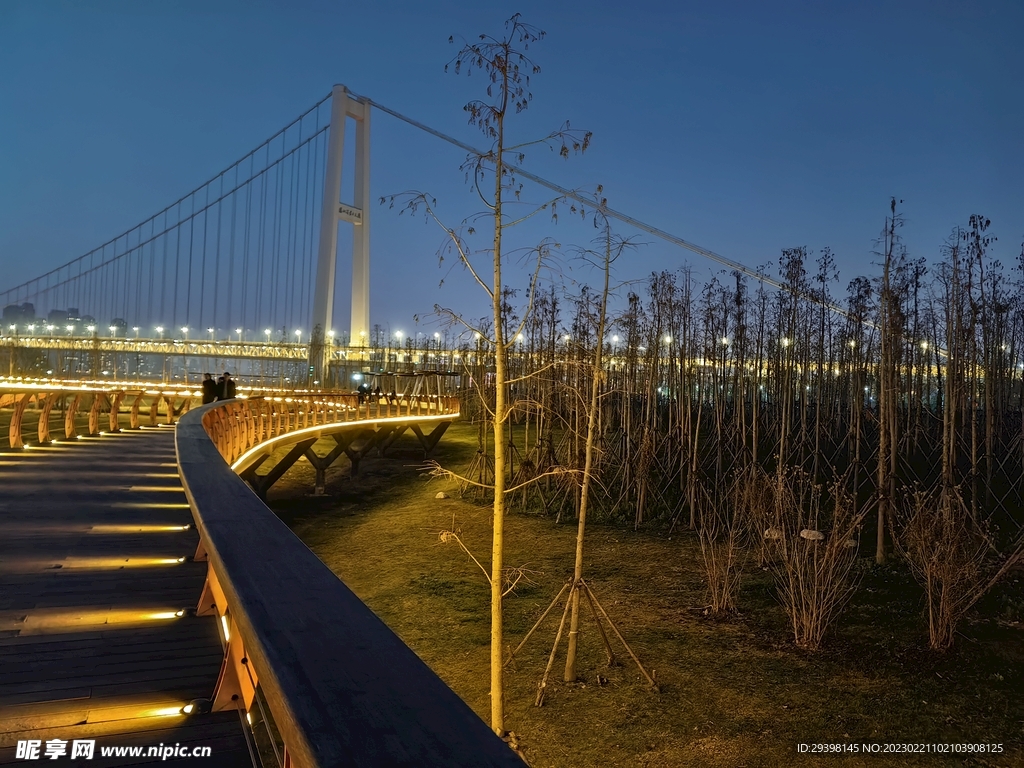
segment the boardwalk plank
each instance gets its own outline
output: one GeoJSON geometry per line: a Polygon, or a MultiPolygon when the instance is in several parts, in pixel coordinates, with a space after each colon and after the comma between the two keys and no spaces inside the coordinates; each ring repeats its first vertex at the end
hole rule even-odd
{"type": "MultiPolygon", "coordinates": [[[[194,554],[198,538],[195,530],[161,530],[157,527],[192,525],[191,517],[177,476],[172,429],[162,428],[61,443],[52,451],[35,449],[7,456],[0,470],[0,711],[0,764],[16,763],[13,746],[18,739],[97,738],[97,747],[185,743],[213,747],[211,761],[188,759],[189,765],[248,766],[252,763],[237,713],[152,717],[157,710],[172,710],[190,700],[212,694],[224,654],[214,618],[190,616],[154,623],[149,613],[196,606],[204,581],[206,564],[176,561],[194,554]],[[117,624],[128,617],[137,623],[117,624]]],[[[93,761],[60,760],[62,765],[148,765],[155,761],[128,757],[101,759],[98,751],[93,761]]]]}

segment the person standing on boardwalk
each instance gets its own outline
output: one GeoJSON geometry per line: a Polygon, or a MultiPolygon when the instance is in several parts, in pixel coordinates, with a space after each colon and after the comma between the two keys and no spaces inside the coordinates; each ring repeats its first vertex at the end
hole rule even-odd
{"type": "Polygon", "coordinates": [[[206,373],[203,375],[202,388],[202,404],[208,404],[218,400],[218,382],[214,381],[211,373],[206,373]]]}
{"type": "Polygon", "coordinates": [[[236,386],[229,372],[225,372],[220,382],[219,400],[223,400],[234,399],[236,395],[236,386]]]}

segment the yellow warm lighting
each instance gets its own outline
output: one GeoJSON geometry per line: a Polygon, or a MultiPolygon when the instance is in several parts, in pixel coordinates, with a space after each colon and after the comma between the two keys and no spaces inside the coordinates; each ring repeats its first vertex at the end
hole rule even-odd
{"type": "Polygon", "coordinates": [[[257,444],[244,453],[231,465],[231,469],[236,472],[246,464],[252,457],[266,452],[268,448],[282,442],[291,441],[297,436],[328,431],[331,427],[340,425],[358,427],[364,427],[370,424],[400,423],[413,421],[418,422],[423,422],[447,420],[454,420],[459,418],[460,412],[427,416],[405,416],[370,419],[348,422],[336,422],[295,430],[278,436],[257,444]]]}
{"type": "Polygon", "coordinates": [[[79,608],[31,609],[26,613],[0,618],[0,631],[17,631],[19,635],[56,634],[81,631],[85,628],[112,625],[143,625],[156,621],[174,620],[178,609],[117,609],[87,606],[79,608]]]}
{"type": "Polygon", "coordinates": [[[90,533],[101,534],[124,533],[178,532],[190,529],[190,525],[161,525],[117,524],[104,524],[91,526],[88,531],[90,533]]]}
{"type": "Polygon", "coordinates": [[[149,485],[136,485],[134,486],[130,486],[129,490],[133,492],[171,492],[184,493],[184,489],[180,486],[166,485],[168,486],[149,485]]]}
{"type": "Polygon", "coordinates": [[[224,637],[226,642],[230,640],[230,635],[228,625],[227,615],[223,614],[221,617],[221,621],[224,633],[224,637]]]}
{"type": "Polygon", "coordinates": [[[117,508],[148,509],[189,509],[188,503],[160,503],[138,502],[115,502],[109,506],[117,508]]]}
{"type": "Polygon", "coordinates": [[[138,715],[138,717],[158,717],[181,716],[183,713],[183,707],[179,707],[167,707],[148,710],[145,710],[138,715]]]}
{"type": "Polygon", "coordinates": [[[20,558],[16,557],[6,557],[1,570],[10,573],[24,573],[37,572],[40,567],[49,567],[58,566],[64,570],[94,570],[150,567],[168,565],[175,565],[184,562],[184,558],[149,557],[97,557],[93,556],[77,557],[69,557],[58,560],[48,560],[44,558],[20,558]]]}

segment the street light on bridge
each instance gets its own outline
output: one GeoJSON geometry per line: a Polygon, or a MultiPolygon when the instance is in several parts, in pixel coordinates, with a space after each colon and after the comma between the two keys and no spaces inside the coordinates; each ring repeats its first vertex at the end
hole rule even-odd
{"type": "Polygon", "coordinates": [[[96,325],[88,325],[86,329],[90,334],[94,333],[96,329],[96,325]]]}
{"type": "Polygon", "coordinates": [[[136,326],[133,326],[132,330],[133,330],[135,334],[135,338],[138,339],[139,335],[140,327],[136,326]]]}
{"type": "Polygon", "coordinates": [[[112,339],[116,336],[117,327],[113,325],[109,326],[109,328],[112,339]]]}
{"type": "Polygon", "coordinates": [[[301,335],[302,333],[301,329],[295,329],[295,334],[297,338],[297,343],[301,343],[301,335]]]}
{"type": "Polygon", "coordinates": [[[242,337],[243,329],[241,328],[236,328],[235,331],[238,335],[238,341],[240,342],[242,341],[242,337]]]}
{"type": "Polygon", "coordinates": [[[46,324],[46,329],[49,333],[51,337],[52,337],[55,326],[52,324],[46,324]]]}
{"type": "Polygon", "coordinates": [[[206,329],[210,335],[210,340],[213,341],[214,337],[215,329],[211,327],[211,328],[206,329]]]}
{"type": "Polygon", "coordinates": [[[187,342],[188,336],[188,330],[189,330],[188,326],[183,326],[182,325],[181,330],[184,336],[184,338],[187,342]]]}
{"type": "Polygon", "coordinates": [[[265,334],[267,339],[267,343],[269,343],[272,332],[273,331],[269,328],[268,328],[264,330],[264,334],[265,334]]]}
{"type": "Polygon", "coordinates": [[[157,326],[155,329],[158,334],[160,339],[164,338],[163,337],[164,330],[165,330],[163,326],[157,326]]]}
{"type": "Polygon", "coordinates": [[[69,336],[73,334],[74,328],[74,324],[70,324],[66,326],[66,330],[67,330],[69,336]]]}

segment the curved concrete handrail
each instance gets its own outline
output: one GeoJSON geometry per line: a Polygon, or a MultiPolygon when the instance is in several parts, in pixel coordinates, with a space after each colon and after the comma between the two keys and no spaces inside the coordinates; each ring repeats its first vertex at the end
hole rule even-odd
{"type": "Polygon", "coordinates": [[[206,429],[219,419],[214,414],[231,403],[200,407],[184,415],[177,428],[176,444],[180,473],[208,560],[210,578],[199,610],[206,613],[212,596],[225,628],[231,627],[220,687],[224,687],[234,658],[251,678],[258,678],[293,765],[312,768],[342,766],[523,766],[518,757],[274,515],[230,468],[206,429]]]}

